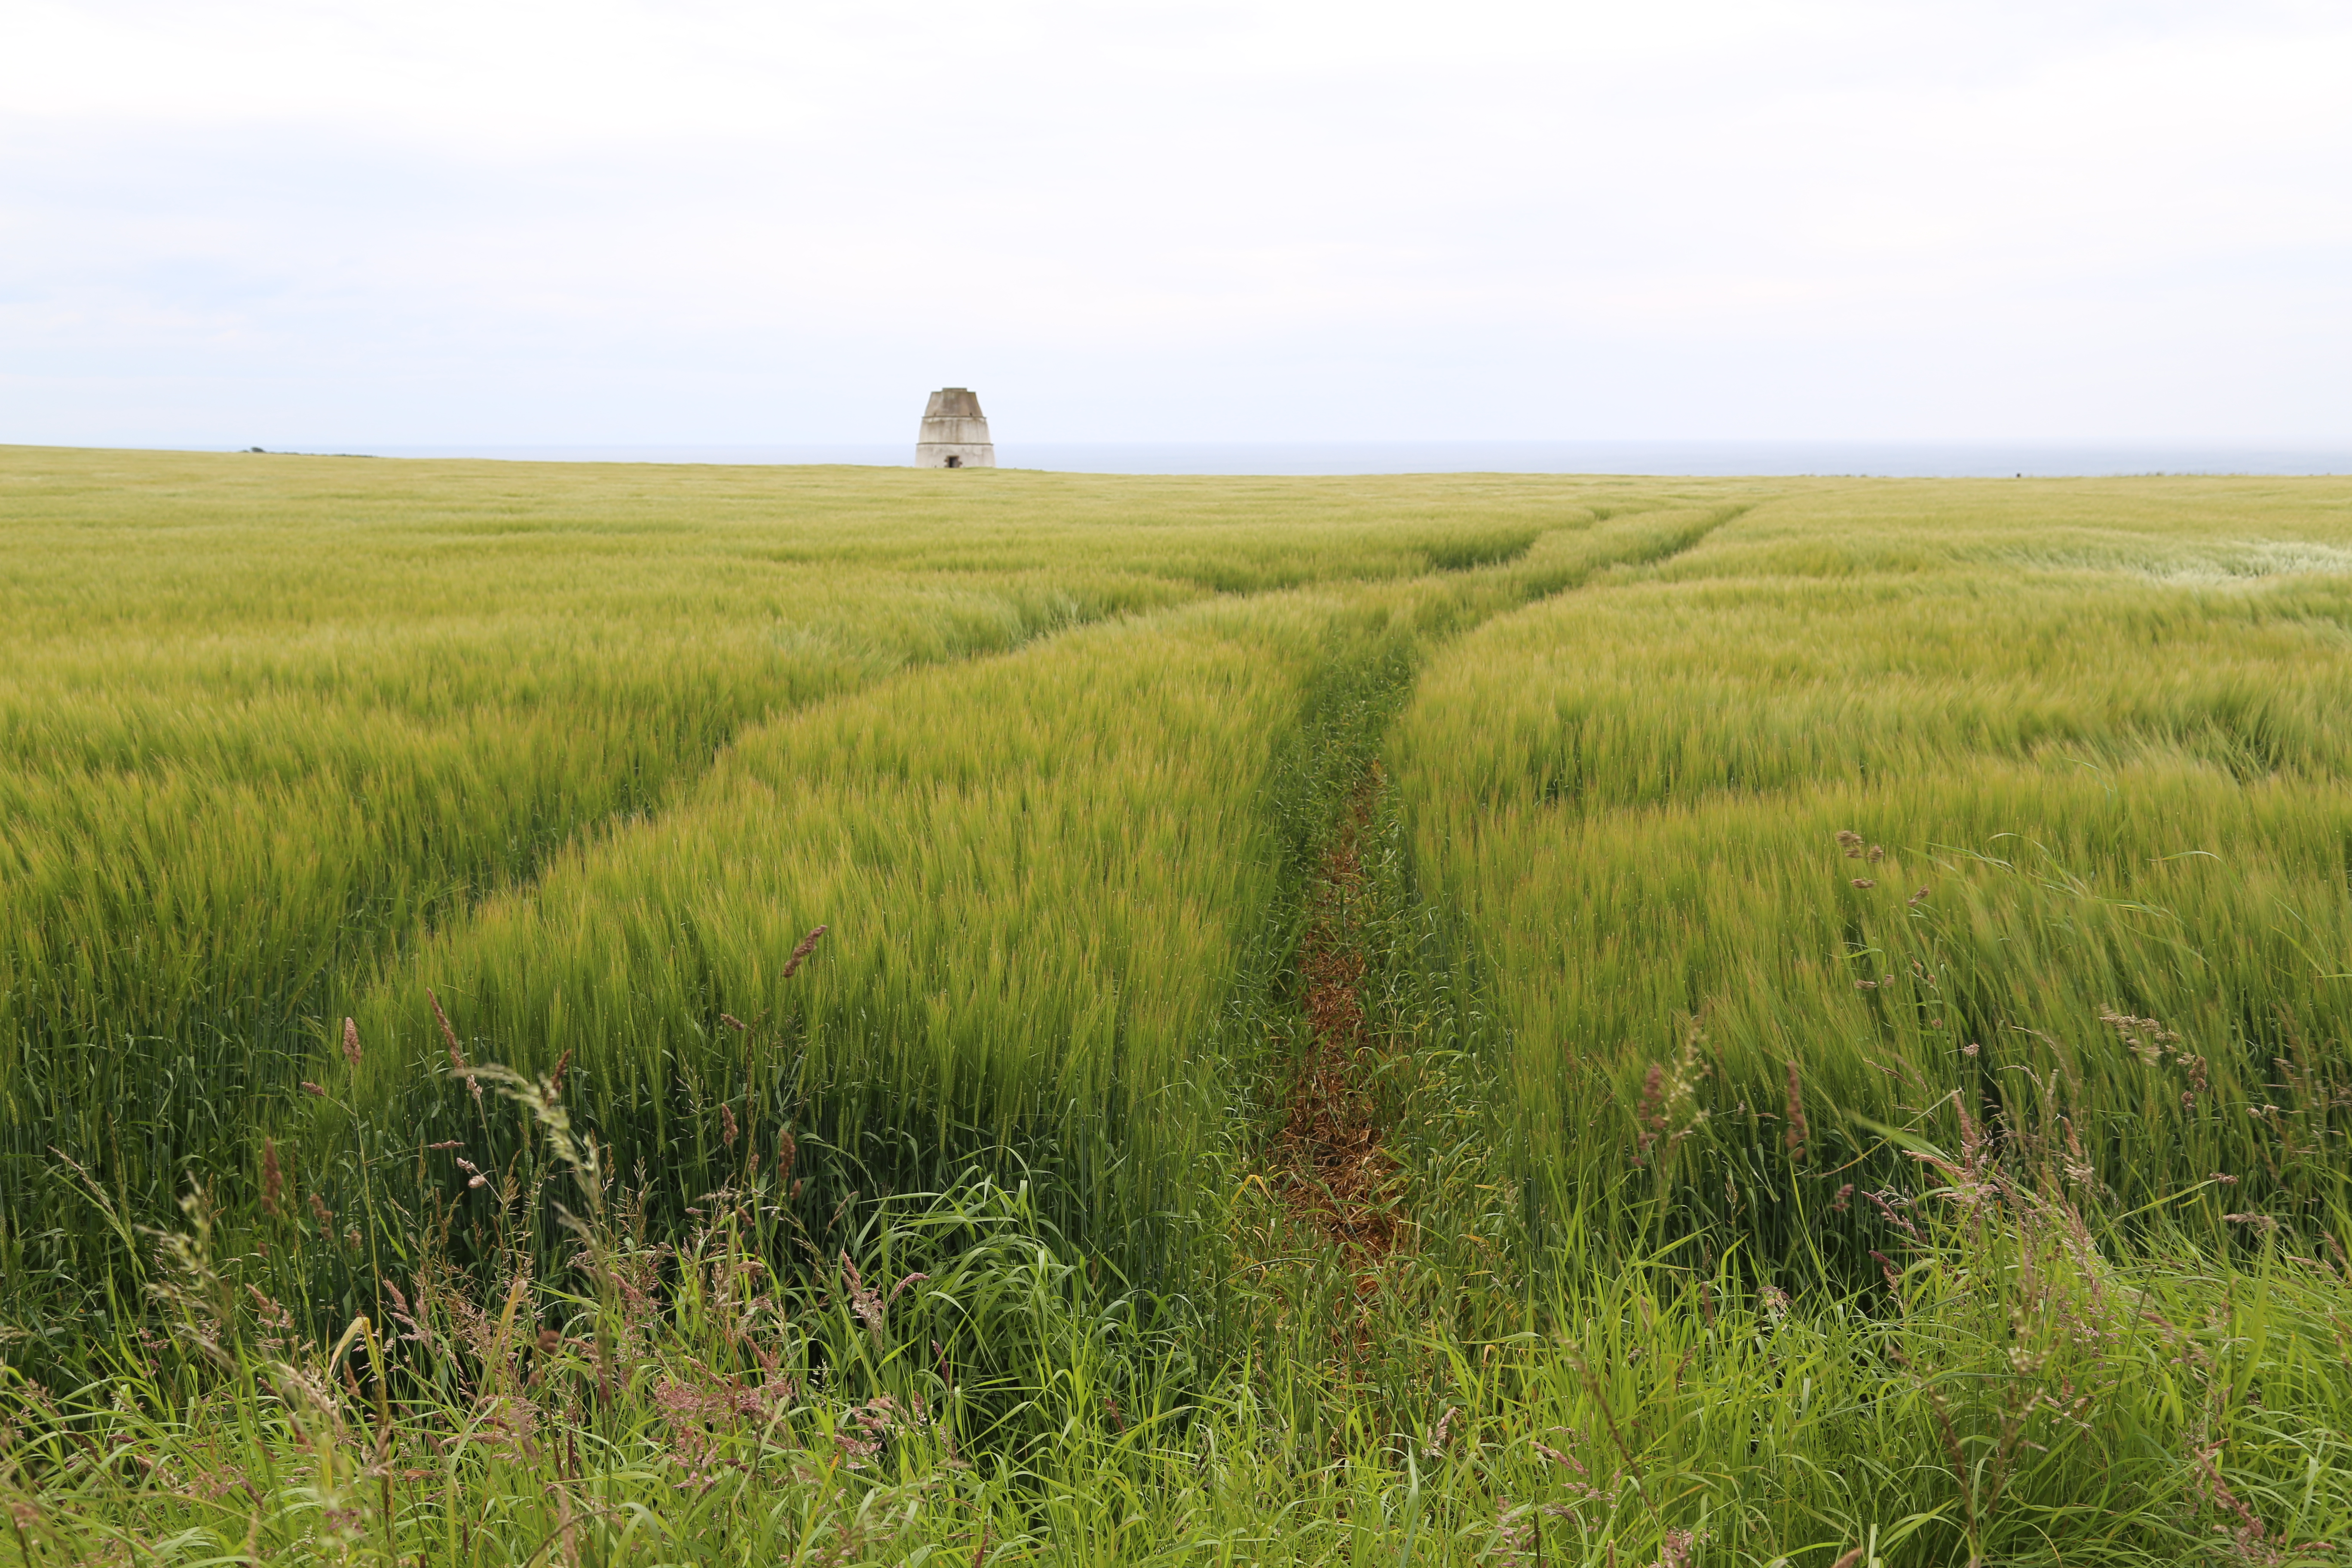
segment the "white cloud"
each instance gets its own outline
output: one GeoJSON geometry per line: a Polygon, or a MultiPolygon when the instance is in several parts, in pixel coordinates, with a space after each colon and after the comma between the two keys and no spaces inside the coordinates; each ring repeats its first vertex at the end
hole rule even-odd
{"type": "Polygon", "coordinates": [[[1048,438],[1675,436],[2347,438],[2352,392],[2334,370],[2350,350],[2352,20],[2336,6],[2216,5],[1002,5],[971,12],[939,5],[128,4],[0,0],[0,439],[327,442],[895,440],[930,384],[977,384],[1005,430],[1048,438]]]}

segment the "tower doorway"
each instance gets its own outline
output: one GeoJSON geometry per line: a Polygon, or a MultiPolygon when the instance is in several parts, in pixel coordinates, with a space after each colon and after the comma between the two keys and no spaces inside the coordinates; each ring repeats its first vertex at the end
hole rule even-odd
{"type": "Polygon", "coordinates": [[[963,460],[961,455],[951,454],[946,458],[945,466],[950,468],[960,468],[962,465],[963,460]]]}

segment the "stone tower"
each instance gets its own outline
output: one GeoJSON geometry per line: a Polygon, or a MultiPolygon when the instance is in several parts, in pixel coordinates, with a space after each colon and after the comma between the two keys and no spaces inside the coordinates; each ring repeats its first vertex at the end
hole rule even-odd
{"type": "Polygon", "coordinates": [[[923,468],[995,467],[995,460],[989,428],[975,394],[965,388],[949,387],[931,393],[920,426],[915,465],[923,468]]]}

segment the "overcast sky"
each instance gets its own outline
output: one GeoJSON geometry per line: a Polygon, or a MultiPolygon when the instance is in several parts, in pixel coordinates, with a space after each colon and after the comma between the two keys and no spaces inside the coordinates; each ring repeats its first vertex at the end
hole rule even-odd
{"type": "Polygon", "coordinates": [[[978,388],[1002,441],[1700,438],[2352,442],[2352,4],[2212,3],[621,3],[0,0],[0,442],[215,445],[908,442],[929,387],[978,388]]]}

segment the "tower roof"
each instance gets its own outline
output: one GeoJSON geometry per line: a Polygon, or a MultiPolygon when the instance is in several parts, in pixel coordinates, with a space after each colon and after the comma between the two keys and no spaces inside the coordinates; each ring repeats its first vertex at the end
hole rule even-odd
{"type": "Polygon", "coordinates": [[[976,393],[963,387],[946,387],[931,393],[925,413],[925,418],[952,417],[968,418],[984,418],[976,393]]]}

